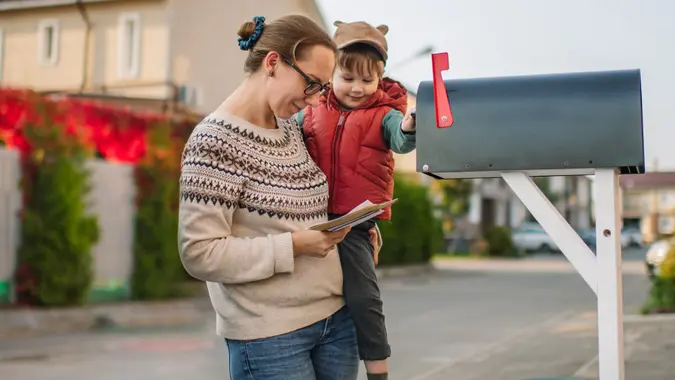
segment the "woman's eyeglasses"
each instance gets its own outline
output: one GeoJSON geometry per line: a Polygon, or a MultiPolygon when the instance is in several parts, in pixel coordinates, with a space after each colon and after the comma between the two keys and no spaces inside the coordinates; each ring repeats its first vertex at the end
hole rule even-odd
{"type": "Polygon", "coordinates": [[[328,84],[323,84],[311,78],[289,59],[282,55],[282,59],[305,79],[307,83],[307,86],[304,91],[305,95],[310,96],[320,92],[322,95],[329,91],[330,87],[328,84]]]}

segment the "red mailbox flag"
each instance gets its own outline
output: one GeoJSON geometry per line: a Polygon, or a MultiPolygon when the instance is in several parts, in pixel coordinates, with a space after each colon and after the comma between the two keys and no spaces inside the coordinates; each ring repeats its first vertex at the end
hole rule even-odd
{"type": "Polygon", "coordinates": [[[438,128],[444,128],[451,127],[454,121],[452,114],[446,89],[442,76],[442,71],[449,70],[449,61],[448,52],[442,53],[433,53],[432,56],[433,81],[434,95],[434,103],[436,114],[436,123],[438,128]]]}

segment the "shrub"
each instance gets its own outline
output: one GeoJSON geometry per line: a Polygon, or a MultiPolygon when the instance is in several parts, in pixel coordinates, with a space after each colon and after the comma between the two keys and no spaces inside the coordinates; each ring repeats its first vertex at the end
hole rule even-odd
{"type": "Polygon", "coordinates": [[[195,121],[186,121],[178,126],[165,119],[152,128],[148,138],[151,143],[145,156],[135,169],[135,174],[138,194],[137,199],[137,212],[135,221],[134,262],[131,284],[132,299],[164,299],[182,296],[181,286],[187,275],[180,261],[176,237],[178,226],[178,186],[180,170],[180,155],[190,126],[195,121]]]}
{"type": "Polygon", "coordinates": [[[43,159],[40,168],[33,173],[30,179],[32,191],[28,194],[30,201],[24,205],[21,239],[21,243],[18,253],[19,262],[17,295],[21,303],[49,306],[64,306],[85,304],[88,298],[93,280],[92,258],[91,251],[98,238],[99,231],[96,218],[85,213],[86,207],[84,200],[89,189],[86,172],[81,161],[60,157],[43,159]]]}
{"type": "Polygon", "coordinates": [[[501,257],[511,257],[518,256],[519,253],[512,240],[510,231],[508,228],[501,226],[496,226],[486,230],[484,238],[487,244],[487,246],[484,252],[485,253],[490,256],[501,257]]]}
{"type": "Polygon", "coordinates": [[[642,312],[649,313],[675,312],[675,246],[672,246],[665,259],[660,266],[660,273],[652,279],[652,284],[649,298],[642,312]]]}
{"type": "Polygon", "coordinates": [[[391,221],[379,223],[383,238],[383,244],[382,251],[379,256],[379,264],[383,266],[419,263],[427,263],[442,245],[443,241],[442,225],[439,219],[434,216],[432,204],[428,196],[427,188],[412,181],[395,174],[395,183],[394,198],[398,198],[398,202],[392,206],[392,216],[391,221]]]}
{"type": "Polygon", "coordinates": [[[177,185],[157,180],[157,173],[146,167],[139,167],[136,172],[136,176],[153,182],[153,191],[145,195],[142,200],[138,202],[138,208],[135,217],[135,236],[133,250],[133,271],[131,281],[131,293],[133,299],[161,299],[170,298],[178,295],[178,287],[184,277],[178,253],[176,233],[177,229],[177,214],[170,206],[177,196],[174,189],[177,185]]]}
{"type": "Polygon", "coordinates": [[[32,149],[22,152],[22,175],[21,184],[23,195],[21,242],[17,257],[18,263],[15,277],[18,303],[45,306],[64,306],[81,305],[87,302],[93,280],[92,249],[99,236],[98,220],[87,212],[86,200],[90,191],[89,174],[84,165],[89,152],[80,143],[75,131],[66,131],[64,126],[57,122],[48,104],[38,104],[40,112],[36,122],[27,123],[24,127],[26,140],[32,149]]]}

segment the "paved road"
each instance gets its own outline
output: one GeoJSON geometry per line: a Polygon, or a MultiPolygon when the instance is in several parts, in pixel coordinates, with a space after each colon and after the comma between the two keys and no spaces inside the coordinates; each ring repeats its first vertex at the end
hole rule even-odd
{"type": "MultiPolygon", "coordinates": [[[[546,272],[569,273],[576,273],[576,271],[569,261],[560,253],[537,253],[532,255],[526,260],[500,259],[495,259],[486,261],[482,260],[468,259],[441,259],[437,261],[437,266],[441,268],[462,271],[467,271],[490,272],[494,271],[513,272],[546,272]]],[[[637,275],[642,274],[646,274],[646,270],[644,260],[646,252],[646,248],[633,248],[624,251],[622,268],[624,273],[637,275]]]]}
{"type": "MultiPolygon", "coordinates": [[[[382,283],[385,308],[394,353],[391,362],[391,379],[418,380],[449,379],[444,373],[453,372],[453,366],[467,374],[451,377],[459,379],[470,379],[467,359],[486,357],[487,353],[521,341],[585,315],[595,309],[595,297],[576,273],[551,269],[551,265],[535,266],[529,271],[510,271],[473,268],[469,270],[447,269],[428,276],[387,279],[382,283]]],[[[165,331],[123,331],[62,336],[17,342],[15,347],[23,347],[45,355],[29,355],[22,359],[0,362],[0,379],[25,380],[135,379],[152,380],[182,380],[193,378],[204,380],[228,380],[226,353],[222,343],[212,335],[211,322],[201,326],[165,331]]],[[[635,313],[646,297],[649,284],[644,274],[629,271],[624,274],[625,313],[635,313]]],[[[550,256],[537,258],[523,263],[546,262],[565,266],[564,258],[550,256]]],[[[643,253],[627,253],[627,264],[638,263],[643,253]]],[[[478,363],[473,367],[486,365],[478,363]]]]}

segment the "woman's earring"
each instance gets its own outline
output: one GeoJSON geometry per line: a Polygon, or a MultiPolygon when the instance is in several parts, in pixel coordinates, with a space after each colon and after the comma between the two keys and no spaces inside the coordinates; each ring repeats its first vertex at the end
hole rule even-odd
{"type": "Polygon", "coordinates": [[[268,73],[269,77],[272,77],[274,73],[275,72],[271,71],[268,73]]]}

